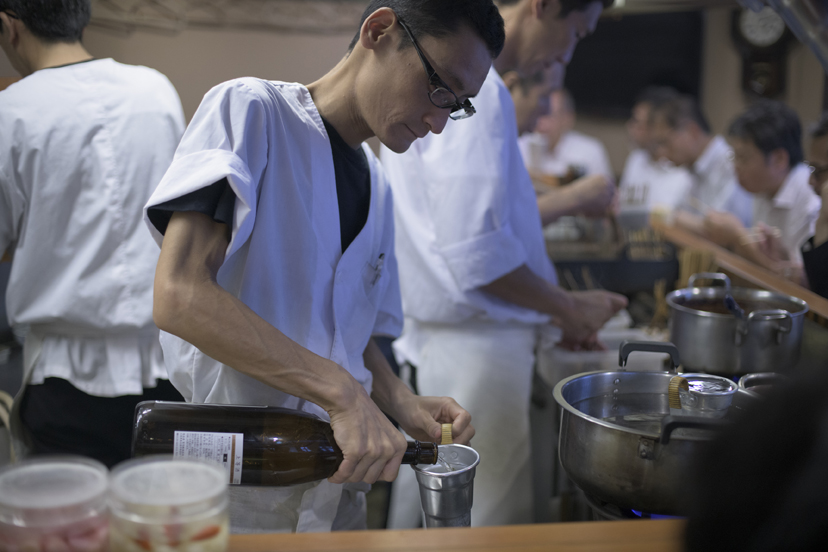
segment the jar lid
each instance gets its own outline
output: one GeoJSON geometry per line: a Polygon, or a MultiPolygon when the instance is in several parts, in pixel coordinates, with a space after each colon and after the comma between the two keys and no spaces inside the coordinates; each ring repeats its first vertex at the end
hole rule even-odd
{"type": "Polygon", "coordinates": [[[57,526],[78,521],[105,511],[108,480],[108,469],[102,464],[94,460],[77,457],[49,457],[26,461],[0,469],[0,522],[13,525],[29,527],[57,526]]]}
{"type": "Polygon", "coordinates": [[[115,514],[127,517],[141,518],[139,521],[168,523],[171,516],[177,518],[197,517],[225,507],[227,503],[228,476],[220,465],[195,459],[181,459],[165,455],[140,458],[121,463],[112,472],[110,487],[110,507],[115,514]]]}

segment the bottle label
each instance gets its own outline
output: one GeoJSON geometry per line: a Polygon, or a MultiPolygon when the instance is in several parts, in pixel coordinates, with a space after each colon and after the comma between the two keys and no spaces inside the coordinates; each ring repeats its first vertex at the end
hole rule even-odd
{"type": "Polygon", "coordinates": [[[230,484],[237,485],[241,484],[243,449],[243,433],[220,433],[175,431],[174,440],[174,458],[196,458],[216,462],[224,467],[230,484]]]}

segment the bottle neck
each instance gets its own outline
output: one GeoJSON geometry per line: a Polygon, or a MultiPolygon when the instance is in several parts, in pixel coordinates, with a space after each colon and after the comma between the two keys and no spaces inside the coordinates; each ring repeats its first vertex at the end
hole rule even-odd
{"type": "Polygon", "coordinates": [[[414,465],[419,464],[427,464],[429,465],[437,463],[438,447],[435,443],[422,443],[418,441],[409,441],[401,463],[414,465]]]}

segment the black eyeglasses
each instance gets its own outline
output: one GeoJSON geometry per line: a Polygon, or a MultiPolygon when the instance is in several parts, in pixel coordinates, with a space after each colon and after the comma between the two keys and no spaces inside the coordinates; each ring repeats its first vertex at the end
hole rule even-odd
{"type": "Polygon", "coordinates": [[[426,72],[430,85],[433,89],[429,94],[429,98],[433,105],[439,108],[452,110],[450,116],[453,120],[460,120],[468,118],[475,114],[476,110],[468,99],[460,103],[458,97],[444,81],[439,77],[434,69],[425,57],[413,35],[409,29],[399,17],[398,22],[408,35],[414,46],[420,58],[426,72]]]}

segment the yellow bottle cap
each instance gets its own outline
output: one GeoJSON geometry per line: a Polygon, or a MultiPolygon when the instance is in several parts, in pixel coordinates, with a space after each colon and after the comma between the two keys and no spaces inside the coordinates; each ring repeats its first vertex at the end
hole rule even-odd
{"type": "Polygon", "coordinates": [[[689,385],[687,380],[679,375],[670,380],[668,392],[668,397],[669,407],[672,409],[682,409],[679,390],[682,389],[689,392],[689,385]]]}
{"type": "Polygon", "coordinates": [[[444,445],[453,444],[452,435],[452,424],[442,424],[442,435],[441,444],[444,445]]]}

